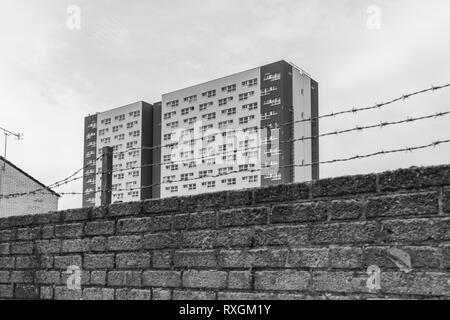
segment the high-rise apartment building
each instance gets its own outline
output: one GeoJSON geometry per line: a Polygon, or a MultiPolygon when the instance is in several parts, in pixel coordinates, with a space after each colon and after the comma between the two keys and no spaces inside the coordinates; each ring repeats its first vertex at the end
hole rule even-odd
{"type": "Polygon", "coordinates": [[[83,198],[83,207],[98,206],[101,202],[101,185],[102,161],[101,156],[103,147],[108,146],[113,147],[112,202],[122,202],[133,201],[155,197],[159,197],[159,188],[153,187],[154,176],[159,177],[155,171],[159,170],[159,166],[151,164],[159,162],[159,148],[153,148],[155,141],[159,144],[160,129],[154,125],[154,119],[160,119],[159,106],[146,103],[142,101],[85,117],[84,163],[83,198]]]}
{"type": "Polygon", "coordinates": [[[319,178],[318,104],[318,84],[306,73],[294,65],[284,61],[280,61],[162,95],[161,102],[150,104],[142,102],[85,117],[85,165],[93,164],[85,170],[83,206],[99,205],[100,201],[101,179],[101,160],[97,160],[103,146],[112,146],[115,150],[113,164],[112,201],[129,201],[151,198],[162,198],[218,191],[258,187],[268,185],[314,180],[319,178]]]}
{"type": "Polygon", "coordinates": [[[162,160],[165,164],[161,166],[161,198],[166,197],[245,188],[318,179],[319,174],[318,164],[303,167],[294,165],[317,163],[319,155],[318,138],[311,138],[318,135],[318,120],[308,121],[318,116],[318,84],[308,74],[286,61],[281,61],[162,95],[161,115],[162,144],[166,147],[161,149],[162,160]]]}

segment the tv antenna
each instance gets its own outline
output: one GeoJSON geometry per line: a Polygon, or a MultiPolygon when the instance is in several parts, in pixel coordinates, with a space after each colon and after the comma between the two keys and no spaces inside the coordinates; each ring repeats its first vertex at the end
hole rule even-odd
{"type": "Polygon", "coordinates": [[[7,147],[8,137],[11,136],[15,137],[18,140],[22,140],[23,138],[23,134],[21,133],[14,133],[8,130],[1,127],[0,126],[0,131],[1,129],[4,133],[5,137],[4,156],[5,160],[6,159],[7,147]]]}

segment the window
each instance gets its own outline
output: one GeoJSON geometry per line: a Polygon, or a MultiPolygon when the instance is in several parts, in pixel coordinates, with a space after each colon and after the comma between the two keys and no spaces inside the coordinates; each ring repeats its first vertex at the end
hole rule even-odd
{"type": "Polygon", "coordinates": [[[193,96],[189,96],[184,98],[184,102],[191,103],[198,101],[197,100],[197,95],[191,95],[193,96]]]}
{"type": "Polygon", "coordinates": [[[170,182],[175,181],[176,177],[175,175],[170,175],[172,176],[167,176],[163,177],[163,183],[172,183],[170,182]]]}
{"type": "Polygon", "coordinates": [[[213,125],[211,124],[209,125],[205,125],[200,127],[200,132],[203,133],[207,131],[208,129],[212,129],[213,127],[213,125]]]}
{"type": "Polygon", "coordinates": [[[268,73],[264,76],[263,80],[266,81],[275,81],[280,79],[281,77],[281,73],[276,73],[270,74],[272,73],[268,73]]]}
{"type": "Polygon", "coordinates": [[[225,121],[219,122],[218,126],[220,130],[221,129],[226,128],[228,126],[232,124],[233,124],[233,120],[229,120],[225,121]]]}
{"type": "Polygon", "coordinates": [[[165,147],[168,149],[173,150],[178,147],[178,143],[170,143],[172,144],[167,144],[165,147]]]}
{"type": "Polygon", "coordinates": [[[139,191],[131,191],[127,193],[129,194],[128,195],[132,197],[133,198],[139,197],[139,191]]]}
{"type": "Polygon", "coordinates": [[[139,117],[140,115],[140,110],[138,110],[136,111],[130,112],[129,115],[131,117],[139,117]]]}
{"type": "Polygon", "coordinates": [[[193,107],[186,107],[188,108],[184,108],[181,110],[181,114],[183,115],[186,115],[193,111],[194,111],[195,108],[193,107]]]}
{"type": "Polygon", "coordinates": [[[229,149],[232,149],[233,147],[233,143],[227,143],[229,144],[225,144],[219,145],[219,152],[226,152],[228,148],[229,149]]]}
{"type": "Polygon", "coordinates": [[[130,155],[128,156],[135,157],[139,157],[140,153],[140,151],[138,150],[134,150],[136,151],[132,151],[128,153],[130,155]]]}
{"type": "Polygon", "coordinates": [[[196,166],[196,162],[194,161],[189,161],[191,162],[183,163],[183,166],[190,168],[195,168],[196,166]]]}
{"type": "Polygon", "coordinates": [[[273,99],[269,99],[263,102],[265,103],[262,103],[266,106],[267,105],[273,106],[281,104],[281,98],[275,98],[273,99]]]}
{"type": "Polygon", "coordinates": [[[125,120],[125,114],[123,114],[121,115],[115,116],[115,120],[117,121],[121,121],[125,120]]]}
{"type": "Polygon", "coordinates": [[[216,96],[216,90],[209,90],[211,91],[203,92],[202,95],[204,97],[210,98],[216,96]]]}
{"type": "Polygon", "coordinates": [[[95,155],[95,151],[90,151],[85,154],[85,158],[88,158],[94,155],[95,155]]]}
{"type": "Polygon", "coordinates": [[[140,135],[140,131],[138,130],[136,131],[131,132],[130,131],[129,136],[135,137],[139,137],[140,135]]]}
{"type": "Polygon", "coordinates": [[[226,109],[221,111],[223,115],[224,114],[225,114],[229,116],[232,115],[236,114],[236,108],[234,107],[232,108],[226,109]]]}
{"type": "Polygon", "coordinates": [[[127,123],[127,129],[133,128],[136,124],[137,126],[138,121],[135,121],[127,123]]]}
{"type": "Polygon", "coordinates": [[[206,148],[201,148],[199,151],[200,156],[204,157],[202,156],[213,154],[214,150],[214,148],[212,147],[204,147],[206,148]]]}
{"type": "Polygon", "coordinates": [[[172,165],[167,165],[166,168],[167,170],[174,171],[178,170],[178,164],[170,164],[172,165]]]}
{"type": "Polygon", "coordinates": [[[246,93],[240,94],[239,95],[239,101],[247,100],[249,97],[254,96],[254,91],[251,91],[246,93]]]}
{"type": "Polygon", "coordinates": [[[246,151],[248,152],[244,152],[243,155],[244,157],[249,158],[254,158],[258,157],[258,151],[246,151]]]}
{"type": "Polygon", "coordinates": [[[109,118],[101,120],[101,124],[109,125],[111,122],[111,118],[109,118]]]}
{"type": "Polygon", "coordinates": [[[114,138],[117,140],[124,140],[125,138],[125,134],[119,134],[121,135],[116,135],[114,138]]]}
{"type": "Polygon", "coordinates": [[[183,130],[181,134],[182,137],[188,136],[193,134],[194,133],[194,129],[192,128],[184,130],[183,130]]]}
{"type": "Polygon", "coordinates": [[[231,97],[223,98],[224,99],[219,99],[218,104],[219,102],[219,106],[227,105],[228,102],[233,100],[233,99],[232,95],[231,97]]]}
{"type": "Polygon", "coordinates": [[[139,173],[140,174],[139,170],[135,170],[137,171],[132,171],[127,174],[130,176],[135,177],[139,177],[139,173]]]}
{"type": "Polygon", "coordinates": [[[232,154],[234,155],[222,156],[222,160],[227,163],[234,163],[232,162],[236,161],[236,154],[232,154]]]}
{"type": "Polygon", "coordinates": [[[193,190],[196,190],[196,184],[186,184],[188,185],[184,185],[183,188],[188,189],[189,191],[193,190]]]}
{"type": "Polygon", "coordinates": [[[110,143],[111,139],[110,137],[106,138],[101,139],[101,142],[107,144],[105,143],[110,143]]]}
{"type": "Polygon", "coordinates": [[[172,111],[174,112],[169,112],[164,114],[164,118],[165,120],[170,119],[176,115],[176,111],[172,111]]]}
{"type": "Polygon", "coordinates": [[[222,137],[233,138],[237,137],[236,136],[236,130],[232,129],[228,130],[227,131],[222,133],[222,137]]]}
{"type": "Polygon", "coordinates": [[[114,178],[118,179],[116,180],[120,180],[124,179],[124,173],[120,173],[118,174],[114,174],[114,178]]]}
{"type": "Polygon", "coordinates": [[[170,134],[164,134],[163,139],[164,141],[171,140],[173,135],[175,134],[172,133],[168,133],[170,134]]]}
{"type": "Polygon", "coordinates": [[[255,164],[246,164],[242,165],[239,165],[239,169],[240,173],[242,171],[247,171],[255,169],[255,164]]]}
{"type": "Polygon", "coordinates": [[[273,181],[281,180],[281,173],[273,173],[265,175],[266,180],[267,179],[271,179],[273,181]]]}
{"type": "Polygon", "coordinates": [[[120,189],[121,187],[121,183],[117,184],[113,184],[111,188],[113,190],[111,191],[116,191],[120,189]]]}
{"type": "Polygon", "coordinates": [[[233,167],[226,167],[224,168],[219,168],[218,173],[220,175],[225,175],[233,171],[233,167]]]}
{"type": "Polygon", "coordinates": [[[132,182],[127,182],[126,185],[127,190],[128,188],[132,188],[132,187],[137,185],[137,182],[135,181],[130,181],[132,182]]]}
{"type": "Polygon", "coordinates": [[[114,158],[117,158],[119,160],[123,160],[125,155],[124,154],[123,152],[117,154],[116,155],[115,153],[114,158]]]}
{"type": "Polygon", "coordinates": [[[202,159],[202,164],[210,165],[214,165],[216,164],[216,160],[215,157],[209,157],[211,158],[202,159]]]}
{"type": "Polygon", "coordinates": [[[243,148],[247,149],[252,148],[256,148],[257,146],[256,140],[254,139],[247,139],[249,140],[241,141],[239,143],[239,149],[243,149],[243,148]],[[253,147],[250,147],[251,146],[253,147]]]}
{"type": "Polygon", "coordinates": [[[166,103],[166,106],[171,107],[175,107],[179,105],[179,100],[173,100],[175,101],[170,101],[166,103]]]}
{"type": "Polygon", "coordinates": [[[124,127],[122,126],[124,125],[116,125],[118,126],[113,126],[113,132],[117,132],[124,127]]]}
{"type": "Polygon", "coordinates": [[[186,181],[191,180],[189,179],[195,175],[192,173],[185,173],[180,175],[180,180],[182,181],[186,181]]]}
{"type": "Polygon", "coordinates": [[[121,147],[122,148],[123,145],[121,144],[117,144],[119,145],[115,145],[113,148],[114,151],[118,151],[121,147]]]}
{"type": "Polygon", "coordinates": [[[172,129],[177,128],[179,126],[179,122],[177,121],[173,121],[175,122],[170,122],[166,124],[166,126],[172,129]]]}
{"type": "Polygon", "coordinates": [[[253,134],[251,133],[256,133],[258,131],[258,127],[254,126],[256,127],[251,127],[243,129],[243,132],[246,133],[253,134]]]}
{"type": "Polygon", "coordinates": [[[137,161],[130,161],[132,162],[128,162],[126,163],[126,167],[127,169],[131,169],[133,168],[137,165],[137,161]]]}
{"type": "Polygon", "coordinates": [[[251,120],[255,119],[255,116],[253,115],[248,116],[239,118],[239,124],[246,124],[251,120]]]}
{"type": "Polygon", "coordinates": [[[214,112],[215,113],[211,113],[202,115],[203,120],[204,119],[211,120],[216,119],[216,113],[214,112]]]}
{"type": "Polygon", "coordinates": [[[194,156],[194,151],[192,150],[190,151],[188,151],[180,152],[180,157],[183,159],[189,158],[194,156]]]}
{"type": "Polygon", "coordinates": [[[126,145],[126,147],[127,149],[132,148],[138,144],[138,142],[136,141],[131,141],[133,142],[128,142],[126,145]]]}
{"type": "Polygon", "coordinates": [[[232,185],[236,185],[236,178],[231,178],[229,179],[225,179],[221,180],[222,185],[223,184],[232,185]]]}
{"type": "MultiPolygon", "coordinates": [[[[99,130],[99,136],[101,136],[108,132],[110,130],[107,128],[105,129],[103,129],[99,130]]],[[[89,139],[90,137],[96,135],[94,134],[89,134],[87,138],[89,139]]]]}
{"type": "Polygon", "coordinates": [[[202,182],[202,186],[206,186],[208,188],[214,188],[216,184],[216,182],[214,181],[209,181],[207,182],[202,182]]]}
{"type": "Polygon", "coordinates": [[[269,94],[274,91],[278,90],[278,86],[269,86],[271,87],[267,87],[261,90],[261,96],[264,96],[269,94]]]}
{"type": "Polygon", "coordinates": [[[214,135],[209,135],[204,137],[203,136],[202,141],[206,141],[208,143],[214,142],[216,140],[216,136],[214,135]]]}
{"type": "Polygon", "coordinates": [[[258,108],[258,104],[256,101],[255,103],[247,104],[242,106],[242,109],[247,110],[249,111],[254,110],[258,108]]]}
{"type": "Polygon", "coordinates": [[[273,116],[277,115],[278,113],[274,111],[272,111],[264,113],[261,117],[261,120],[267,120],[271,118],[273,116]]]}
{"type": "Polygon", "coordinates": [[[276,166],[278,166],[278,162],[276,161],[267,161],[269,162],[264,162],[266,163],[262,164],[262,168],[266,169],[269,168],[276,166]]]}
{"type": "Polygon", "coordinates": [[[114,197],[118,198],[116,199],[119,200],[123,200],[124,196],[123,193],[116,193],[118,194],[114,194],[114,197]]]}
{"type": "Polygon", "coordinates": [[[249,183],[253,183],[258,182],[258,176],[256,175],[252,175],[254,176],[247,176],[242,178],[243,181],[247,181],[249,183]]]}
{"type": "Polygon", "coordinates": [[[247,86],[249,87],[254,86],[258,84],[258,79],[256,78],[253,79],[245,81],[242,82],[242,86],[247,86]]]}
{"type": "MultiPolygon", "coordinates": [[[[92,139],[90,138],[95,137],[95,133],[90,133],[86,135],[86,139],[92,139]]],[[[100,131],[102,131],[101,129],[100,131]]]]}
{"type": "Polygon", "coordinates": [[[229,85],[221,88],[222,92],[226,92],[229,93],[235,91],[236,91],[236,84],[232,84],[234,85],[229,85]]]}
{"type": "Polygon", "coordinates": [[[182,120],[189,125],[193,124],[197,121],[197,117],[192,117],[190,118],[182,120]]]}
{"type": "Polygon", "coordinates": [[[213,102],[207,102],[209,103],[204,103],[199,105],[199,110],[202,111],[206,110],[208,108],[213,106],[213,102]]]}
{"type": "Polygon", "coordinates": [[[168,186],[170,187],[166,187],[166,191],[168,191],[172,193],[178,192],[178,186],[168,186]]]}
{"type": "Polygon", "coordinates": [[[200,180],[202,178],[208,177],[208,176],[213,174],[213,170],[202,170],[204,171],[199,171],[199,176],[200,180]]]}
{"type": "Polygon", "coordinates": [[[164,155],[163,157],[163,161],[166,162],[170,162],[172,157],[172,155],[170,154],[168,155],[164,155]]]}

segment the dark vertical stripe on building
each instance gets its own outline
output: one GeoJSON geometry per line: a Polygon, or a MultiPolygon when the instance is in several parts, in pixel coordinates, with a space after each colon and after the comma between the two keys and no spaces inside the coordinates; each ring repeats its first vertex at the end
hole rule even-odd
{"type": "Polygon", "coordinates": [[[141,150],[141,181],[140,186],[144,188],[141,188],[140,193],[141,200],[149,199],[152,198],[152,187],[145,188],[147,186],[151,186],[153,179],[153,166],[150,165],[153,163],[152,155],[153,151],[150,149],[145,149],[153,147],[153,137],[154,133],[153,128],[153,106],[145,102],[141,102],[142,104],[142,112],[141,119],[142,123],[141,150]]]}
{"type": "MultiPolygon", "coordinates": [[[[159,146],[162,144],[161,137],[161,130],[162,132],[161,123],[161,119],[162,117],[161,112],[161,107],[162,103],[159,102],[154,103],[152,108],[153,112],[153,146],[159,146]]],[[[161,192],[161,185],[159,185],[161,182],[161,169],[160,165],[154,165],[153,168],[153,176],[152,185],[159,184],[152,188],[152,198],[160,198],[161,192]]],[[[153,163],[162,163],[161,154],[161,148],[155,148],[152,153],[152,159],[153,163]]]]}
{"type": "Polygon", "coordinates": [[[85,117],[84,130],[84,142],[83,165],[84,168],[83,173],[83,186],[82,207],[91,207],[96,204],[88,202],[88,199],[94,197],[95,200],[95,191],[96,187],[95,183],[96,179],[96,174],[97,166],[96,168],[97,148],[96,144],[97,138],[97,114],[85,117]],[[90,188],[94,189],[94,193],[86,193],[86,190],[90,188]],[[86,167],[90,161],[95,161],[94,165],[86,167]],[[93,169],[94,173],[90,175],[87,175],[86,172],[93,169]],[[88,183],[89,179],[94,179],[94,183],[88,183]],[[89,152],[93,152],[89,157],[85,157],[89,152]],[[87,138],[89,135],[93,135],[89,139],[87,138]],[[94,141],[94,145],[88,146],[94,141]]]}
{"type": "MultiPolygon", "coordinates": [[[[279,124],[293,121],[293,91],[292,66],[283,60],[278,62],[267,65],[261,67],[261,90],[273,86],[277,86],[278,90],[270,92],[268,95],[261,96],[260,103],[261,107],[261,115],[273,111],[278,113],[266,120],[261,120],[261,127],[275,127],[279,124]],[[281,104],[275,106],[263,105],[267,100],[281,98],[281,104]],[[281,74],[280,80],[264,80],[265,75],[279,73],[281,74]]],[[[294,179],[294,171],[292,167],[286,167],[293,163],[293,143],[284,143],[279,145],[280,154],[279,159],[279,167],[285,167],[278,170],[281,174],[281,181],[272,181],[272,179],[268,179],[261,176],[262,186],[284,183],[292,183],[294,179]]],[[[279,141],[287,141],[293,139],[293,126],[283,126],[279,132],[279,141]]],[[[261,153],[261,159],[263,160],[263,153],[261,153]]]]}
{"type": "MultiPolygon", "coordinates": [[[[318,136],[319,132],[319,119],[316,118],[319,116],[319,87],[317,82],[311,79],[311,117],[316,119],[311,121],[311,136],[318,136]]],[[[317,164],[313,164],[311,169],[312,171],[312,180],[318,180],[320,176],[320,171],[318,162],[319,162],[319,137],[313,138],[311,142],[312,146],[312,162],[317,164]]]]}

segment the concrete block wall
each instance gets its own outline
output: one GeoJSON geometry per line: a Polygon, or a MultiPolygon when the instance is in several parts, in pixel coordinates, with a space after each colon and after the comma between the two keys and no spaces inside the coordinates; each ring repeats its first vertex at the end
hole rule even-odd
{"type": "Polygon", "coordinates": [[[41,215],[28,215],[0,219],[0,299],[251,299],[446,299],[450,298],[450,166],[433,167],[404,169],[385,173],[324,179],[311,184],[296,184],[123,204],[58,212],[41,215]],[[387,253],[394,248],[409,254],[412,270],[406,272],[397,266],[387,253]],[[81,268],[81,290],[70,290],[66,285],[69,265],[81,268]],[[381,271],[381,289],[369,289],[366,284],[368,266],[377,265],[381,271]]]}

